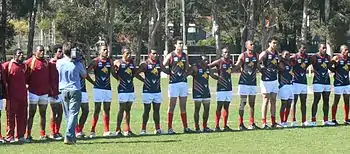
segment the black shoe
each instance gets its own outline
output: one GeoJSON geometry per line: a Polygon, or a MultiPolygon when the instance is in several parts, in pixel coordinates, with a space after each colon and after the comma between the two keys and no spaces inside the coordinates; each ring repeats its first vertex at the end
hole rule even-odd
{"type": "Polygon", "coordinates": [[[339,124],[336,120],[332,120],[332,121],[335,125],[336,126],[340,125],[339,124]]]}
{"type": "Polygon", "coordinates": [[[275,123],[271,125],[271,128],[282,128],[284,127],[277,123],[275,123]]]}
{"type": "Polygon", "coordinates": [[[234,130],[230,128],[231,127],[225,126],[223,130],[223,132],[229,132],[234,130]]]}
{"type": "Polygon", "coordinates": [[[258,127],[254,122],[249,128],[251,130],[258,130],[262,128],[258,127]]]}
{"type": "Polygon", "coordinates": [[[344,122],[345,125],[350,125],[350,119],[349,119],[345,121],[344,122]]]}
{"type": "Polygon", "coordinates": [[[205,128],[203,128],[203,132],[206,133],[212,132],[215,131],[207,127],[205,128]]]}
{"type": "Polygon", "coordinates": [[[216,127],[214,131],[217,132],[221,132],[221,131],[220,127],[216,127]]]}
{"type": "Polygon", "coordinates": [[[194,131],[189,128],[184,128],[184,133],[188,134],[191,133],[195,133],[197,131],[194,131]]]}
{"type": "Polygon", "coordinates": [[[245,124],[240,124],[239,126],[239,130],[243,131],[248,129],[243,125],[245,124]]]}
{"type": "Polygon", "coordinates": [[[272,128],[267,125],[268,124],[263,124],[261,128],[262,129],[267,130],[272,128]]]}
{"type": "Polygon", "coordinates": [[[201,133],[201,132],[200,128],[196,128],[195,131],[197,133],[201,133]]]}
{"type": "Polygon", "coordinates": [[[26,139],[26,143],[32,143],[33,141],[33,140],[32,136],[28,136],[26,139]]]}
{"type": "Polygon", "coordinates": [[[126,138],[127,137],[132,137],[137,135],[132,132],[133,131],[129,131],[125,133],[126,138]]]}

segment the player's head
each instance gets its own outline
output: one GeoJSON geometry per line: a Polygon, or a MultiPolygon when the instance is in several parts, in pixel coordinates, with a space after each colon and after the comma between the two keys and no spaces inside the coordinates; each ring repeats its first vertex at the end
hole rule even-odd
{"type": "Polygon", "coordinates": [[[209,62],[209,60],[207,56],[205,55],[201,55],[201,59],[200,64],[205,67],[208,66],[209,62]]]}
{"type": "Polygon", "coordinates": [[[37,58],[44,58],[44,54],[45,50],[43,45],[40,45],[36,46],[36,51],[35,49],[34,56],[37,58]]]}
{"type": "Polygon", "coordinates": [[[182,51],[183,47],[183,41],[181,37],[175,37],[173,41],[175,42],[173,42],[174,44],[175,50],[180,51],[182,51]]]}
{"type": "Polygon", "coordinates": [[[276,50],[277,48],[278,43],[278,39],[275,37],[271,37],[268,42],[270,50],[271,49],[272,50],[276,50]]]}
{"type": "Polygon", "coordinates": [[[341,44],[340,49],[342,55],[346,55],[347,57],[348,53],[348,47],[346,45],[342,45],[341,44]]]}
{"type": "Polygon", "coordinates": [[[62,46],[58,44],[59,45],[55,45],[52,47],[52,51],[54,55],[54,58],[55,56],[58,60],[59,59],[63,57],[63,51],[62,46]]]}
{"type": "Polygon", "coordinates": [[[322,55],[326,54],[327,48],[326,44],[322,43],[321,42],[318,46],[318,49],[321,55],[322,53],[322,55]]]}
{"type": "Polygon", "coordinates": [[[19,48],[15,48],[17,49],[14,49],[12,53],[13,53],[13,59],[16,61],[23,62],[24,60],[24,55],[23,51],[19,48]]]}
{"type": "Polygon", "coordinates": [[[223,49],[222,47],[222,51],[221,49],[222,53],[221,56],[226,59],[229,58],[230,54],[229,56],[229,51],[228,47],[224,47],[223,49]]]}
{"type": "Polygon", "coordinates": [[[158,60],[159,56],[159,54],[156,50],[152,49],[148,51],[148,55],[150,59],[154,61],[157,60],[158,60]]]}
{"type": "Polygon", "coordinates": [[[126,60],[130,60],[131,58],[131,52],[130,48],[126,47],[123,47],[122,50],[122,57],[126,60]]]}
{"type": "Polygon", "coordinates": [[[102,58],[108,58],[108,47],[105,45],[101,45],[99,48],[99,56],[102,58]]]}
{"type": "Polygon", "coordinates": [[[65,42],[62,47],[63,51],[63,54],[67,56],[67,57],[71,57],[71,49],[74,48],[74,44],[70,42],[65,42]]]}
{"type": "Polygon", "coordinates": [[[299,47],[298,51],[302,54],[305,54],[307,52],[306,47],[306,45],[305,44],[301,44],[299,47]]]}
{"type": "Polygon", "coordinates": [[[290,52],[286,50],[285,50],[283,51],[282,52],[282,58],[289,60],[290,58],[290,52]]]}
{"type": "Polygon", "coordinates": [[[253,41],[249,40],[248,39],[245,43],[245,48],[246,46],[247,51],[253,51],[254,49],[254,45],[253,41]]]}

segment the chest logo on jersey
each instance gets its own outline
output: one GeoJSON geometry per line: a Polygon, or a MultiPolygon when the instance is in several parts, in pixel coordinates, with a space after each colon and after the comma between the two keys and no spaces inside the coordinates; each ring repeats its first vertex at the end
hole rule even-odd
{"type": "Polygon", "coordinates": [[[327,67],[327,66],[326,62],[325,62],[321,64],[321,68],[322,66],[325,70],[327,67]]]}
{"type": "Polygon", "coordinates": [[[148,67],[147,68],[151,70],[152,68],[153,70],[153,66],[150,64],[146,66],[148,67]]]}
{"type": "Polygon", "coordinates": [[[126,64],[121,64],[121,68],[126,68],[126,64]]]}
{"type": "Polygon", "coordinates": [[[207,73],[206,72],[202,74],[202,76],[204,79],[208,79],[209,77],[207,73]]]}
{"type": "Polygon", "coordinates": [[[154,68],[153,68],[151,72],[152,73],[155,75],[158,75],[158,69],[154,68]]]}
{"type": "Polygon", "coordinates": [[[106,67],[104,67],[100,70],[104,73],[107,74],[109,69],[106,67]]]}
{"type": "Polygon", "coordinates": [[[153,79],[152,82],[155,84],[157,80],[153,79]]]}
{"type": "Polygon", "coordinates": [[[344,61],[342,60],[339,61],[340,65],[344,65],[344,61]]]}
{"type": "Polygon", "coordinates": [[[132,70],[129,68],[128,68],[124,71],[128,74],[131,75],[132,74],[132,70]]]}
{"type": "Polygon", "coordinates": [[[231,74],[232,71],[231,68],[229,68],[225,71],[229,74],[231,74]]]}
{"type": "Polygon", "coordinates": [[[274,65],[277,65],[277,61],[278,60],[274,59],[270,62],[274,65]]]}
{"type": "Polygon", "coordinates": [[[102,67],[103,66],[102,62],[98,62],[98,67],[102,67]]]}
{"type": "Polygon", "coordinates": [[[178,57],[174,57],[174,61],[177,62],[179,61],[178,57]]]}
{"type": "Polygon", "coordinates": [[[343,68],[344,70],[348,71],[349,69],[348,65],[344,65],[343,68]]]}
{"type": "Polygon", "coordinates": [[[251,61],[250,60],[249,58],[245,58],[245,62],[247,63],[251,61]]]}
{"type": "Polygon", "coordinates": [[[268,55],[268,60],[271,60],[272,59],[272,55],[268,55]]]}
{"type": "Polygon", "coordinates": [[[181,61],[179,61],[176,65],[181,68],[184,68],[184,63],[181,61]]]}

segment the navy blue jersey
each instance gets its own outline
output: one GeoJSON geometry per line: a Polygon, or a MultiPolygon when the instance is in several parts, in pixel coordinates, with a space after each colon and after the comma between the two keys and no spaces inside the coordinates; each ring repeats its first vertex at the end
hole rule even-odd
{"type": "Polygon", "coordinates": [[[275,53],[270,52],[266,51],[266,58],[263,62],[262,61],[264,68],[261,74],[262,74],[261,80],[264,81],[272,81],[277,80],[277,76],[278,60],[278,55],[275,53]]]}
{"type": "Polygon", "coordinates": [[[296,56],[292,59],[293,61],[293,70],[295,77],[294,75],[293,82],[296,83],[303,84],[307,84],[307,80],[306,75],[307,68],[310,64],[311,63],[310,58],[308,55],[300,55],[299,53],[295,55],[296,56]]]}
{"type": "Polygon", "coordinates": [[[317,54],[313,56],[313,67],[314,73],[313,84],[324,84],[329,85],[330,83],[330,79],[328,71],[328,65],[330,62],[330,56],[326,54],[324,57],[321,56],[317,54]]]}
{"type": "Polygon", "coordinates": [[[134,74],[135,65],[134,67],[133,61],[127,63],[121,60],[121,62],[117,74],[119,81],[118,89],[118,93],[130,93],[134,92],[134,87],[133,82],[134,74]]]}
{"type": "Polygon", "coordinates": [[[176,83],[183,82],[187,82],[186,73],[186,64],[188,63],[187,61],[186,54],[182,52],[180,55],[178,55],[174,52],[171,53],[170,65],[169,63],[170,71],[170,78],[169,83],[176,83]]]}
{"type": "Polygon", "coordinates": [[[292,76],[293,72],[293,68],[291,64],[287,62],[281,61],[282,62],[284,67],[282,71],[280,70],[278,74],[279,88],[283,87],[285,85],[290,85],[292,84],[293,74],[292,76]]]}
{"type": "Polygon", "coordinates": [[[96,66],[94,69],[95,81],[94,88],[100,89],[111,90],[111,88],[110,77],[112,64],[110,59],[104,60],[103,60],[99,58],[95,58],[94,61],[96,62],[96,66]]]}
{"type": "Polygon", "coordinates": [[[242,69],[239,80],[239,84],[242,85],[251,85],[256,86],[256,77],[258,61],[258,58],[256,54],[249,55],[246,51],[245,53],[244,51],[243,56],[241,60],[243,61],[241,68],[242,66],[242,69]]]}
{"type": "Polygon", "coordinates": [[[195,67],[197,67],[197,71],[193,74],[193,86],[192,90],[193,96],[194,99],[199,98],[210,98],[209,81],[209,68],[203,68],[198,64],[196,64],[195,67]]]}
{"type": "Polygon", "coordinates": [[[345,86],[349,85],[349,75],[350,59],[348,58],[342,58],[339,54],[338,56],[338,60],[336,64],[335,63],[335,68],[336,70],[334,76],[334,86],[345,86]]]}
{"type": "Polygon", "coordinates": [[[86,80],[83,78],[81,78],[81,92],[87,92],[86,87],[86,80]]]}
{"type": "Polygon", "coordinates": [[[233,66],[232,61],[230,60],[221,60],[218,66],[217,67],[219,77],[217,83],[217,91],[232,91],[232,87],[231,74],[233,66]]]}
{"type": "Polygon", "coordinates": [[[159,93],[161,92],[160,81],[161,70],[160,66],[160,62],[159,60],[154,62],[150,61],[152,60],[148,60],[147,59],[146,64],[147,65],[144,72],[145,76],[145,78],[143,88],[143,93],[159,93]]]}

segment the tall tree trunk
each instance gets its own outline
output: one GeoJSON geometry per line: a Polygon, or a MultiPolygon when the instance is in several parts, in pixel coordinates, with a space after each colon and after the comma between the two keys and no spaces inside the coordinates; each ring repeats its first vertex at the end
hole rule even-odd
{"type": "Polygon", "coordinates": [[[149,25],[149,29],[148,46],[148,50],[154,49],[155,47],[155,36],[160,24],[160,15],[161,17],[160,11],[159,0],[153,0],[150,5],[150,9],[151,15],[149,25]],[[153,8],[152,10],[154,4],[155,11],[153,8]]]}
{"type": "Polygon", "coordinates": [[[1,11],[0,28],[0,57],[0,61],[2,61],[6,60],[6,36],[7,22],[7,2],[6,0],[2,0],[1,3],[1,11]]]}
{"type": "Polygon", "coordinates": [[[330,35],[330,31],[329,33],[330,28],[328,28],[328,24],[330,12],[330,0],[325,0],[324,9],[325,9],[324,12],[324,24],[326,25],[327,29],[327,34],[325,39],[326,39],[327,50],[327,54],[331,55],[332,57],[333,55],[333,49],[335,45],[334,42],[333,38],[330,35]]]}
{"type": "Polygon", "coordinates": [[[269,7],[267,12],[272,12],[267,15],[266,12],[263,11],[262,16],[263,14],[263,23],[262,28],[263,26],[262,33],[263,31],[262,37],[262,41],[261,39],[262,45],[262,50],[265,50],[267,47],[268,41],[272,36],[274,32],[277,25],[276,21],[277,17],[277,13],[275,1],[274,0],[270,0],[269,3],[269,7]]]}
{"type": "Polygon", "coordinates": [[[304,0],[303,7],[303,14],[302,23],[301,34],[301,38],[300,43],[305,45],[306,43],[307,45],[307,37],[308,29],[307,24],[308,20],[307,22],[308,16],[308,7],[309,3],[308,1],[310,0],[304,0]]]}
{"type": "Polygon", "coordinates": [[[32,57],[33,51],[34,36],[35,32],[35,26],[37,11],[38,6],[41,0],[33,0],[32,6],[30,7],[32,7],[29,15],[29,28],[27,49],[27,57],[28,59],[31,55],[32,57]]]}
{"type": "Polygon", "coordinates": [[[109,52],[109,56],[111,56],[112,52],[113,40],[113,33],[114,35],[113,30],[114,25],[115,9],[116,9],[115,6],[115,2],[112,1],[114,0],[108,0],[106,3],[107,13],[106,17],[107,29],[107,43],[109,52]]]}
{"type": "Polygon", "coordinates": [[[246,25],[244,25],[244,26],[240,28],[240,38],[241,38],[240,40],[241,52],[244,52],[245,48],[245,41],[249,39],[247,39],[248,37],[248,30],[246,25]]]}
{"type": "Polygon", "coordinates": [[[218,9],[216,4],[216,0],[213,0],[211,14],[212,12],[212,35],[214,36],[215,40],[216,56],[218,59],[221,55],[221,51],[220,36],[220,28],[218,22],[218,9]]]}
{"type": "Polygon", "coordinates": [[[255,0],[250,0],[249,9],[249,24],[247,32],[247,40],[252,40],[253,42],[254,38],[255,26],[256,25],[255,14],[256,10],[255,5],[256,7],[255,2],[255,0]]]}
{"type": "Polygon", "coordinates": [[[168,52],[169,48],[169,43],[168,45],[169,36],[168,21],[168,6],[169,0],[165,0],[165,26],[164,24],[165,30],[165,40],[164,38],[165,44],[164,57],[168,54],[169,50],[168,52]]]}

